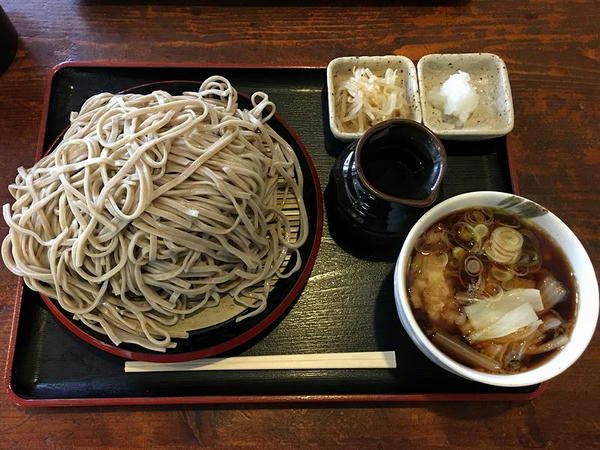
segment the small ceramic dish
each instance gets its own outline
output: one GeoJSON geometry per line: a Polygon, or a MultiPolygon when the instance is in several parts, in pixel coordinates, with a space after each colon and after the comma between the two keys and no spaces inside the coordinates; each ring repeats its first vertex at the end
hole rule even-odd
{"type": "Polygon", "coordinates": [[[394,277],[394,291],[397,309],[402,324],[407,333],[420,350],[435,364],[455,374],[467,379],[491,385],[510,387],[534,385],[547,380],[561,373],[576,361],[588,345],[595,331],[599,309],[599,291],[594,269],[589,257],[581,243],[572,231],[556,216],[538,204],[519,196],[502,192],[482,191],[463,194],[448,199],[435,206],[422,216],[407,235],[397,261],[394,277]],[[574,323],[568,343],[554,354],[528,370],[513,374],[496,374],[483,372],[459,363],[435,346],[418,324],[409,300],[406,276],[414,246],[420,236],[434,223],[453,212],[474,207],[492,207],[501,208],[527,218],[551,237],[562,250],[575,277],[577,303],[574,323]]]}
{"type": "Polygon", "coordinates": [[[383,76],[387,68],[396,69],[398,76],[398,84],[403,88],[404,98],[408,105],[409,117],[403,117],[420,123],[422,118],[416,70],[413,62],[404,56],[394,55],[386,56],[379,56],[341,57],[334,59],[328,64],[327,71],[328,102],[329,110],[329,121],[332,134],[338,139],[346,141],[356,140],[361,137],[363,133],[353,133],[342,130],[336,125],[336,115],[335,100],[339,87],[351,76],[354,67],[360,67],[369,68],[376,76],[383,76]]]}
{"type": "Polygon", "coordinates": [[[419,60],[417,67],[423,123],[440,137],[444,139],[461,140],[482,140],[507,135],[514,127],[514,112],[511,91],[506,66],[502,59],[491,53],[466,53],[464,54],[429,54],[419,60]],[[470,74],[470,84],[474,86],[479,97],[478,105],[468,119],[462,124],[452,116],[444,115],[441,110],[432,105],[432,96],[450,76],[457,73],[459,70],[470,74]]]}

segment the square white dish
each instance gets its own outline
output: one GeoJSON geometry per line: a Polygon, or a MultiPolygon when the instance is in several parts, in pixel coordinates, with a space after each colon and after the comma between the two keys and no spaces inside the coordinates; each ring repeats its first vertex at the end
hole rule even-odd
{"type": "Polygon", "coordinates": [[[502,59],[496,55],[489,53],[466,53],[464,54],[431,54],[425,56],[418,61],[417,68],[423,123],[441,138],[456,140],[482,140],[507,135],[514,127],[514,112],[511,91],[506,66],[502,59]],[[440,87],[451,75],[456,74],[459,70],[469,74],[471,83],[479,96],[479,103],[471,115],[461,127],[455,118],[443,115],[441,110],[434,107],[431,102],[432,92],[440,87]]]}
{"type": "Polygon", "coordinates": [[[363,56],[339,57],[331,61],[327,67],[327,77],[329,120],[331,132],[336,138],[345,141],[350,141],[360,138],[363,133],[350,133],[339,129],[336,124],[336,118],[335,99],[336,91],[343,82],[352,75],[353,67],[360,67],[369,68],[376,76],[383,76],[387,68],[397,70],[399,85],[403,87],[404,97],[408,105],[410,116],[405,118],[420,122],[422,118],[416,70],[414,64],[409,58],[398,55],[387,55],[385,56],[363,56]]]}

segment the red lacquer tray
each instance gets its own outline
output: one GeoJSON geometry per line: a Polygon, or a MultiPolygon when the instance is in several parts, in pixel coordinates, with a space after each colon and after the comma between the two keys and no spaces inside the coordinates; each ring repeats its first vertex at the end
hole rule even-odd
{"type": "MultiPolygon", "coordinates": [[[[398,364],[397,369],[238,371],[213,372],[124,373],[124,359],[96,348],[76,336],[57,320],[40,297],[20,284],[17,293],[6,371],[6,389],[10,398],[20,405],[41,406],[209,403],[407,401],[440,400],[526,400],[541,394],[544,385],[515,388],[494,387],[468,381],[447,372],[430,362],[414,345],[402,328],[395,309],[392,277],[395,261],[394,251],[383,254],[348,238],[325,214],[322,243],[309,280],[292,307],[285,314],[262,328],[246,342],[228,351],[223,356],[394,350],[398,364]]],[[[57,66],[49,76],[44,119],[41,126],[38,154],[50,146],[68,122],[69,112],[78,109],[87,97],[102,91],[121,91],[141,84],[172,80],[202,80],[213,74],[225,75],[238,90],[248,93],[264,90],[277,105],[278,113],[303,142],[313,162],[326,198],[330,170],[336,155],[347,145],[334,139],[328,128],[325,67],[240,67],[185,64],[166,65],[87,62],[71,62],[57,66]]],[[[510,137],[478,142],[446,142],[448,169],[441,193],[442,198],[474,190],[518,191],[510,167],[510,137]]]]}

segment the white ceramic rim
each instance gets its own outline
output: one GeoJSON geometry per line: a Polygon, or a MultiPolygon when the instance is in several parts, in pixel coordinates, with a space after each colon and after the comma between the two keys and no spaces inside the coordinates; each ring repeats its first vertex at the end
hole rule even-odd
{"type": "Polygon", "coordinates": [[[491,385],[509,387],[526,386],[540,383],[556,376],[568,368],[580,357],[592,338],[598,318],[599,300],[598,284],[590,258],[578,238],[559,218],[550,212],[532,220],[538,225],[544,228],[549,225],[554,229],[549,233],[563,250],[576,274],[578,305],[576,320],[569,343],[557,354],[543,364],[531,370],[522,373],[505,375],[480,372],[457,362],[439,350],[432,344],[416,322],[407,295],[405,274],[407,270],[408,260],[412,251],[416,238],[437,220],[453,211],[471,207],[496,205],[506,198],[515,197],[539,205],[532,201],[513,194],[491,191],[478,191],[459,195],[443,201],[425,213],[413,227],[406,238],[398,258],[394,275],[394,291],[397,310],[404,328],[414,342],[430,360],[449,371],[468,379],[491,385]]]}
{"type": "Polygon", "coordinates": [[[514,127],[514,109],[508,71],[504,62],[498,55],[491,53],[436,53],[423,56],[417,63],[417,75],[419,87],[422,118],[423,124],[429,128],[440,137],[458,138],[462,137],[474,139],[479,138],[491,138],[503,136],[511,132],[514,127]],[[505,92],[510,113],[508,125],[504,127],[492,128],[485,130],[481,130],[476,128],[454,129],[440,129],[427,122],[425,113],[427,108],[425,91],[424,87],[423,64],[429,59],[441,57],[447,58],[460,57],[466,57],[479,57],[494,60],[500,69],[500,73],[505,83],[506,87],[505,92]]]}
{"type": "Polygon", "coordinates": [[[349,141],[359,139],[364,133],[351,133],[340,131],[335,123],[335,96],[333,82],[333,75],[335,68],[338,64],[352,60],[355,60],[357,64],[363,64],[367,65],[371,62],[389,59],[401,62],[407,69],[407,83],[413,83],[414,91],[417,97],[416,105],[409,105],[417,108],[418,118],[417,122],[422,123],[422,116],[419,83],[417,77],[417,71],[414,62],[405,56],[401,55],[384,55],[380,56],[349,56],[337,57],[329,62],[326,72],[328,96],[329,124],[331,132],[338,140],[349,141]]]}

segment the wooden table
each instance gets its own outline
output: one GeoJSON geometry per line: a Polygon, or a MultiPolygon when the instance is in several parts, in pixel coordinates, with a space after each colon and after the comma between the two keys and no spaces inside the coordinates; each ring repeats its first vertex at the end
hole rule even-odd
{"type": "MultiPolygon", "coordinates": [[[[339,55],[402,54],[416,60],[427,53],[485,51],[500,54],[508,66],[515,106],[514,162],[522,194],[550,208],[576,232],[598,268],[600,261],[600,37],[600,6],[596,0],[420,1],[352,1],[204,1],[193,7],[182,1],[159,2],[6,0],[2,4],[21,37],[16,59],[0,79],[0,185],[5,186],[14,179],[16,167],[33,164],[46,75],[55,64],[67,60],[140,60],[144,61],[322,65],[339,55]]],[[[143,446],[180,447],[196,445],[233,447],[238,446],[412,446],[541,447],[590,448],[600,444],[600,345],[597,333],[588,350],[572,368],[549,384],[547,391],[531,402],[322,405],[209,406],[78,408],[37,410],[18,407],[0,394],[0,447],[143,446]]],[[[0,264],[0,348],[6,349],[17,279],[0,264]]],[[[2,204],[10,200],[6,190],[1,191],[2,204]]]]}

